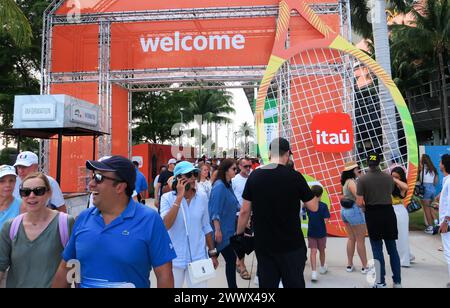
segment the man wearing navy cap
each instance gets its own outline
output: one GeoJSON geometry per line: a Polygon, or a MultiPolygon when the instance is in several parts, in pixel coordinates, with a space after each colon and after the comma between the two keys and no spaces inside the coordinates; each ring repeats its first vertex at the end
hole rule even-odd
{"type": "Polygon", "coordinates": [[[68,272],[67,261],[76,260],[80,262],[81,270],[81,287],[103,288],[128,287],[148,288],[150,271],[154,269],[157,280],[158,287],[173,287],[172,261],[176,256],[168,234],[161,219],[156,211],[140,205],[131,198],[134,190],[136,175],[135,169],[131,161],[118,155],[102,161],[86,161],[86,168],[93,171],[89,187],[93,195],[93,201],[95,208],[88,209],[81,213],[74,226],[71,238],[63,254],[63,260],[53,282],[53,287],[68,287],[66,277],[68,272]]]}

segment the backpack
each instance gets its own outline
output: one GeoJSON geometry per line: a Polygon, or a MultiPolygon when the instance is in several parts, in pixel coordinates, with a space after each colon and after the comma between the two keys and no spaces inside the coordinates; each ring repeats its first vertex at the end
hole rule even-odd
{"type": "MultiPolygon", "coordinates": [[[[68,215],[65,213],[59,213],[58,221],[60,237],[62,246],[65,248],[69,240],[68,221],[68,215]]],[[[10,238],[12,242],[13,240],[17,234],[21,223],[25,214],[20,214],[22,215],[17,216],[12,222],[10,229],[10,238]]]]}

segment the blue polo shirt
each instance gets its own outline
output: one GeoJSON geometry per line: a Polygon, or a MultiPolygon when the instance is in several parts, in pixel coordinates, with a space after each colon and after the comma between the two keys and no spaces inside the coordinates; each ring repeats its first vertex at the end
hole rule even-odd
{"type": "Polygon", "coordinates": [[[73,259],[79,260],[81,267],[81,287],[103,287],[107,288],[133,286],[140,288],[150,288],[149,278],[152,267],[159,267],[176,258],[175,252],[164,224],[157,212],[131,200],[124,212],[106,227],[100,212],[97,208],[91,208],[83,211],[77,219],[69,242],[63,253],[63,259],[67,262],[73,259]]]}

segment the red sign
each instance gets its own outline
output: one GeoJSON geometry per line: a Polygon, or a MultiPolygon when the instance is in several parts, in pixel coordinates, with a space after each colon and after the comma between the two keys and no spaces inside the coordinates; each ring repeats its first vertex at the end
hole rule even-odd
{"type": "Polygon", "coordinates": [[[340,153],[343,152],[351,151],[353,147],[354,141],[353,125],[350,115],[343,113],[329,113],[327,114],[321,114],[317,115],[313,118],[312,125],[313,138],[314,145],[317,151],[322,152],[340,153]]]}

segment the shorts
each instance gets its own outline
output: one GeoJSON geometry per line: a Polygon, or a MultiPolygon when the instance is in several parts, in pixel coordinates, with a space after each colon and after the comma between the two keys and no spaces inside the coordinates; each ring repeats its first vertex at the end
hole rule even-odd
{"type": "Polygon", "coordinates": [[[435,184],[427,183],[426,183],[422,185],[425,187],[425,191],[424,195],[423,200],[429,201],[433,201],[435,199],[436,195],[436,189],[434,185],[435,184]]]}
{"type": "Polygon", "coordinates": [[[308,237],[308,248],[313,249],[323,250],[326,249],[327,237],[321,238],[320,239],[316,238],[312,238],[308,237]]]}
{"type": "Polygon", "coordinates": [[[366,223],[364,214],[360,208],[355,204],[352,208],[348,209],[344,208],[341,209],[341,217],[344,223],[348,223],[352,226],[358,225],[362,225],[366,223]]]}

